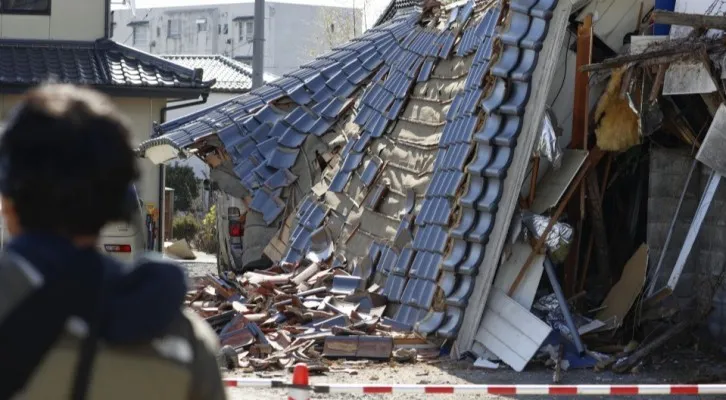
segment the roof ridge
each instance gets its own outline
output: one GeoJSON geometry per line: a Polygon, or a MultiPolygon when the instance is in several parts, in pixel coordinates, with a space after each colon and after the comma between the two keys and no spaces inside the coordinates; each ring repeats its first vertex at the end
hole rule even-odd
{"type": "Polygon", "coordinates": [[[99,39],[95,42],[100,46],[108,46],[107,49],[114,49],[128,56],[134,57],[142,61],[151,64],[156,63],[163,67],[167,67],[173,72],[191,79],[206,86],[211,87],[214,82],[210,81],[203,81],[203,76],[199,77],[198,78],[196,70],[186,67],[163,58],[126,45],[117,42],[109,39],[99,39]]]}

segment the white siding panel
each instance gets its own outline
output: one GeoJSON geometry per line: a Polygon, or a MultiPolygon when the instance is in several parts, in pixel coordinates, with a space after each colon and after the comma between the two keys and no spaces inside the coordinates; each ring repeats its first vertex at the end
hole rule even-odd
{"type": "Polygon", "coordinates": [[[522,371],[552,330],[550,326],[532,314],[525,308],[507,295],[500,289],[492,286],[483,318],[475,339],[516,371],[522,371]]]}
{"type": "Polygon", "coordinates": [[[92,41],[104,37],[105,9],[105,0],[53,0],[51,4],[50,29],[50,38],[54,40],[67,40],[92,41]]]}
{"type": "Polygon", "coordinates": [[[0,28],[0,35],[2,39],[35,39],[46,40],[50,38],[50,17],[46,16],[16,15],[1,15],[2,21],[0,28]]]}

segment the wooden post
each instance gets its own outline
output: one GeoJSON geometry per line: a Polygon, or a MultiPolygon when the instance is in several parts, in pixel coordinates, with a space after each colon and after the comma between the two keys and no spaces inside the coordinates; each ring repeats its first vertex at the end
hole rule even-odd
{"type": "MultiPolygon", "coordinates": [[[[576,66],[573,111],[573,120],[571,148],[588,150],[589,120],[589,72],[580,70],[583,66],[591,64],[592,58],[592,44],[593,40],[592,23],[593,18],[592,14],[588,14],[578,28],[576,66]]],[[[576,291],[577,272],[580,259],[580,251],[585,214],[586,185],[581,185],[579,193],[579,201],[571,203],[569,207],[569,213],[575,230],[570,252],[565,262],[563,288],[566,296],[572,296],[576,291]]]]}
{"type": "Polygon", "coordinates": [[[592,62],[592,14],[588,14],[585,18],[583,23],[578,28],[576,66],[574,95],[573,112],[572,141],[570,147],[576,149],[587,149],[588,122],[589,110],[588,102],[589,98],[589,73],[581,69],[592,62]]]}

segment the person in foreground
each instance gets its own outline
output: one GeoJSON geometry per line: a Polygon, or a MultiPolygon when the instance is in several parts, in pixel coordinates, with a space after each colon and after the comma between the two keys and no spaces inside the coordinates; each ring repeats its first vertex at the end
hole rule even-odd
{"type": "Polygon", "coordinates": [[[217,338],[206,322],[181,309],[187,289],[185,273],[175,265],[146,257],[132,265],[121,264],[96,251],[96,241],[103,226],[112,221],[131,220],[135,208],[131,186],[138,177],[137,160],[130,143],[129,128],[108,97],[91,90],[67,85],[48,84],[29,91],[11,114],[0,139],[0,191],[4,221],[12,238],[0,256],[0,399],[189,399],[210,400],[225,399],[225,394],[216,360],[217,338]]]}

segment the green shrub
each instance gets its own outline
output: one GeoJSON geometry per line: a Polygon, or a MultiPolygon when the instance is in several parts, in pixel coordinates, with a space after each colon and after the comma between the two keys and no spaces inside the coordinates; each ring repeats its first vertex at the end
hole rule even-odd
{"type": "Polygon", "coordinates": [[[195,237],[199,231],[201,226],[199,222],[195,219],[193,215],[181,215],[175,217],[173,221],[172,235],[176,240],[185,239],[190,243],[195,237]]]}
{"type": "Polygon", "coordinates": [[[203,220],[199,230],[195,238],[195,247],[199,250],[211,254],[217,254],[219,247],[217,224],[216,205],[211,207],[210,211],[206,215],[203,220]]]}

